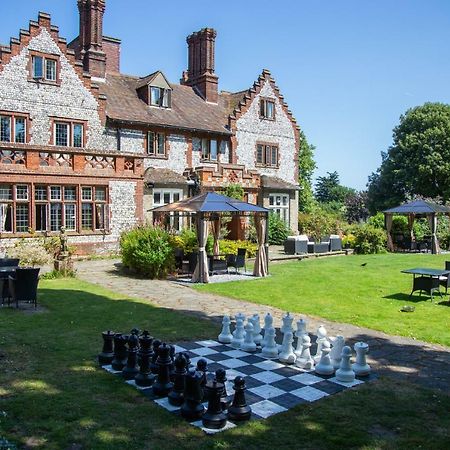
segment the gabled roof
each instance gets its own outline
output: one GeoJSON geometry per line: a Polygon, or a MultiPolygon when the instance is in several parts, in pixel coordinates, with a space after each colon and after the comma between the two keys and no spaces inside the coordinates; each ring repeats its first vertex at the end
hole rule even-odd
{"type": "Polygon", "coordinates": [[[140,78],[136,84],[136,88],[138,89],[146,85],[150,85],[160,87],[167,89],[171,89],[171,86],[164,74],[160,71],[157,71],[145,77],[140,78]]]}
{"type": "Polygon", "coordinates": [[[435,203],[422,200],[416,200],[411,202],[403,204],[397,207],[392,208],[383,212],[390,214],[425,214],[446,213],[450,213],[450,207],[445,206],[441,205],[435,203]]]}

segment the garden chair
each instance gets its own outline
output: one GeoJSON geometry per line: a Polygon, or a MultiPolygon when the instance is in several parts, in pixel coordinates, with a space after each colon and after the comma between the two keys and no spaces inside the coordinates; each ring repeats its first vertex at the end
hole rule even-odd
{"type": "Polygon", "coordinates": [[[15,258],[0,258],[0,267],[15,267],[19,266],[20,260],[15,258]]]}
{"type": "Polygon", "coordinates": [[[176,269],[181,270],[182,270],[183,267],[184,253],[183,249],[179,248],[175,248],[174,253],[175,261],[175,265],[176,269]]]}
{"type": "MultiPolygon", "coordinates": [[[[11,298],[18,308],[19,301],[24,301],[33,302],[36,309],[37,305],[37,289],[39,278],[39,268],[18,268],[14,277],[10,276],[9,279],[9,290],[11,298]]],[[[8,298],[8,306],[10,302],[8,298]]]]}
{"type": "Polygon", "coordinates": [[[246,259],[245,261],[246,253],[246,249],[244,248],[238,248],[237,255],[227,255],[227,269],[229,269],[229,267],[234,267],[237,274],[239,272],[238,269],[243,267],[246,273],[246,259]]]}
{"type": "MultiPolygon", "coordinates": [[[[445,275],[439,277],[439,285],[445,287],[445,293],[447,296],[448,292],[448,288],[450,287],[450,276],[445,276],[445,275]]],[[[445,261],[445,270],[450,270],[450,261],[445,261]]]]}

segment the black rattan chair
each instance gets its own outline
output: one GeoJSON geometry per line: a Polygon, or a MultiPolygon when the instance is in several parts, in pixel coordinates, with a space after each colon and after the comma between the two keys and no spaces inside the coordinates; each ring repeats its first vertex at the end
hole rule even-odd
{"type": "Polygon", "coordinates": [[[238,273],[238,269],[243,267],[246,273],[246,259],[245,261],[246,253],[246,249],[244,248],[238,248],[238,250],[237,255],[228,255],[227,258],[227,270],[230,266],[231,267],[235,268],[236,273],[238,273]]]}
{"type": "MultiPolygon", "coordinates": [[[[450,276],[444,275],[439,277],[439,285],[445,287],[445,293],[447,296],[448,290],[449,287],[450,289],[450,276]]],[[[450,272],[450,261],[445,261],[445,270],[449,270],[450,272]]]]}
{"type": "Polygon", "coordinates": [[[14,277],[10,276],[9,279],[9,289],[12,301],[16,303],[17,309],[19,301],[24,301],[33,302],[36,309],[37,305],[37,289],[39,278],[39,268],[18,268],[14,277]]]}
{"type": "Polygon", "coordinates": [[[15,267],[19,266],[19,264],[20,260],[15,258],[0,258],[0,266],[3,267],[15,267]]]}

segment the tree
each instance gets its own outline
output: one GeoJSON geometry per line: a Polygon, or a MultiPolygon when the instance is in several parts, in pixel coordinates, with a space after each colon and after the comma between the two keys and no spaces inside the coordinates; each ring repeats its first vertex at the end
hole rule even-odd
{"type": "Polygon", "coordinates": [[[365,191],[355,192],[355,193],[348,196],[345,202],[345,216],[346,220],[350,223],[357,223],[366,221],[369,215],[369,212],[367,208],[367,192],[365,191]]]}
{"type": "Polygon", "coordinates": [[[371,212],[393,206],[412,197],[419,196],[434,198],[440,198],[444,201],[450,200],[450,105],[439,103],[426,103],[423,105],[412,108],[400,117],[399,125],[393,129],[393,143],[386,153],[382,154],[382,162],[380,168],[369,177],[368,188],[368,201],[371,212]]]}
{"type": "Polygon", "coordinates": [[[245,193],[243,188],[240,184],[232,183],[227,186],[226,187],[224,191],[224,195],[238,200],[242,200],[244,199],[244,195],[245,193]]]}
{"type": "Polygon", "coordinates": [[[312,179],[314,171],[317,167],[317,166],[314,160],[314,156],[315,146],[308,143],[305,135],[301,130],[300,134],[299,163],[299,207],[299,212],[309,212],[312,210],[314,203],[314,197],[312,183],[312,179]]]}
{"type": "Polygon", "coordinates": [[[354,189],[341,185],[340,182],[338,173],[335,171],[333,172],[327,172],[327,176],[318,177],[316,184],[315,192],[315,196],[318,201],[322,203],[330,203],[335,202],[340,203],[344,203],[347,197],[355,193],[354,189]]]}

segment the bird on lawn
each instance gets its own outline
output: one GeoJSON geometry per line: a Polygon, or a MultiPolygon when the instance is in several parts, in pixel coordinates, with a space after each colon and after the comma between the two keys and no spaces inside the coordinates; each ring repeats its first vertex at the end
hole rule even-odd
{"type": "Polygon", "coordinates": [[[362,267],[364,267],[368,264],[366,263],[361,264],[362,267]]]}

